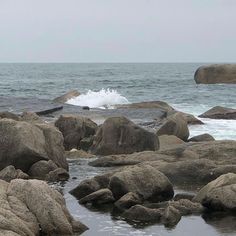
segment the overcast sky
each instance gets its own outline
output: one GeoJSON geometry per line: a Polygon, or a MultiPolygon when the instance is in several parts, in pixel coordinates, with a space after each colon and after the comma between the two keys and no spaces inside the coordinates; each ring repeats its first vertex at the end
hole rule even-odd
{"type": "Polygon", "coordinates": [[[0,62],[236,62],[236,0],[0,0],[0,62]]]}

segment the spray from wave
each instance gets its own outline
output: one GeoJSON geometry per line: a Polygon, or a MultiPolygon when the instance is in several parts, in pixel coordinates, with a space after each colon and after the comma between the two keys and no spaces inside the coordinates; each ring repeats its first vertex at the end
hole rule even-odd
{"type": "Polygon", "coordinates": [[[91,108],[107,108],[111,109],[114,108],[114,105],[121,104],[128,104],[129,102],[125,97],[121,95],[115,90],[109,89],[110,88],[106,89],[100,89],[102,90],[95,92],[97,91],[88,90],[88,92],[77,97],[71,99],[66,102],[69,104],[79,106],[87,106],[91,108]]]}

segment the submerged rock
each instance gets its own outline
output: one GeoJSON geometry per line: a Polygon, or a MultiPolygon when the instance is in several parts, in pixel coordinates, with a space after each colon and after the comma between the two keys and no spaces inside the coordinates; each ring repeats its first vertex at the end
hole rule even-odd
{"type": "Polygon", "coordinates": [[[45,235],[74,235],[75,233],[80,234],[88,229],[87,227],[78,221],[75,221],[66,208],[65,202],[61,194],[48,186],[45,182],[37,180],[13,180],[9,183],[0,180],[0,219],[1,217],[0,226],[0,232],[4,235],[16,235],[23,236],[44,234],[45,235]]]}
{"type": "Polygon", "coordinates": [[[103,155],[120,154],[138,152],[148,150],[157,150],[159,147],[159,142],[157,136],[153,133],[147,131],[140,127],[136,125],[125,117],[112,117],[107,119],[104,123],[98,130],[95,136],[93,145],[91,148],[92,153],[98,155],[103,155]]]}
{"type": "Polygon", "coordinates": [[[161,219],[163,212],[163,210],[157,209],[152,209],[145,207],[141,205],[136,205],[134,206],[133,206],[124,212],[122,215],[125,219],[133,221],[150,222],[159,222],[161,219]]]}
{"type": "Polygon", "coordinates": [[[231,173],[227,173],[229,174],[222,175],[213,181],[209,183],[200,190],[194,199],[194,201],[200,202],[202,205],[212,210],[229,210],[236,211],[236,174],[231,173]]]}
{"type": "Polygon", "coordinates": [[[61,115],[57,121],[55,122],[55,126],[62,132],[64,139],[64,145],[66,150],[71,150],[72,148],[76,148],[76,149],[80,148],[80,142],[83,138],[88,137],[95,134],[97,127],[96,123],[95,123],[91,120],[88,118],[80,116],[70,115],[61,115]]]}
{"type": "Polygon", "coordinates": [[[236,118],[236,109],[228,108],[219,106],[215,106],[217,107],[214,107],[204,113],[198,116],[203,118],[220,119],[230,119],[235,120],[236,118]]]}
{"type": "Polygon", "coordinates": [[[215,84],[219,83],[234,84],[236,83],[236,64],[213,64],[215,65],[203,66],[197,69],[197,70],[195,73],[194,78],[197,84],[215,84]]]}
{"type": "Polygon", "coordinates": [[[77,97],[81,94],[76,90],[72,90],[63,95],[54,99],[53,101],[57,103],[65,103],[69,100],[73,98],[77,97]]]}

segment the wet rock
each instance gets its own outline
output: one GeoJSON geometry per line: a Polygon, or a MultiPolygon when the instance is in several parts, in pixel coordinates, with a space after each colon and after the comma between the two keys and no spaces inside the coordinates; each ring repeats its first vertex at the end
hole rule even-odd
{"type": "Polygon", "coordinates": [[[115,201],[115,200],[112,193],[109,189],[101,189],[88,195],[80,199],[79,202],[80,204],[84,204],[91,203],[95,205],[100,204],[111,203],[115,201]]]}
{"type": "Polygon", "coordinates": [[[75,221],[66,208],[65,202],[61,194],[48,186],[45,182],[37,180],[12,180],[9,184],[4,181],[0,181],[0,215],[1,219],[0,226],[0,232],[7,233],[9,235],[37,235],[41,234],[50,235],[73,235],[77,233],[81,233],[88,229],[87,227],[78,221],[75,221]]]}
{"type": "Polygon", "coordinates": [[[102,155],[121,154],[137,152],[148,150],[156,150],[159,148],[159,144],[157,136],[153,133],[147,131],[140,127],[136,125],[125,117],[112,117],[107,119],[104,123],[98,130],[95,136],[93,145],[91,148],[92,153],[98,155],[102,155]]]}
{"type": "Polygon", "coordinates": [[[123,213],[122,216],[123,217],[128,220],[134,221],[149,222],[159,222],[161,219],[163,212],[163,210],[157,209],[152,209],[145,207],[141,205],[135,205],[130,208],[123,213]]]}
{"type": "Polygon", "coordinates": [[[166,176],[151,166],[147,165],[145,166],[133,166],[117,172],[110,177],[109,188],[111,190],[115,199],[118,199],[127,193],[132,192],[137,194],[143,198],[141,199],[157,202],[157,201],[168,200],[172,198],[174,193],[173,187],[166,176]]]}
{"type": "Polygon", "coordinates": [[[212,64],[214,65],[203,66],[197,69],[194,76],[195,82],[198,84],[215,84],[219,83],[234,84],[236,83],[236,64],[212,64]]]}
{"type": "Polygon", "coordinates": [[[210,134],[206,133],[204,134],[200,134],[202,135],[195,136],[189,139],[188,142],[198,142],[209,141],[213,141],[215,140],[210,134]]]}
{"type": "Polygon", "coordinates": [[[94,178],[84,180],[75,188],[70,191],[70,193],[78,199],[80,199],[86,196],[103,188],[107,188],[109,184],[110,178],[111,177],[113,173],[111,172],[112,173],[107,173],[103,175],[99,175],[94,177],[94,178]]]}
{"type": "Polygon", "coordinates": [[[175,207],[171,206],[168,206],[165,210],[162,216],[162,221],[166,227],[172,227],[178,224],[178,223],[181,219],[181,215],[179,211],[179,209],[178,211],[175,207]]]}
{"type": "Polygon", "coordinates": [[[83,138],[88,137],[95,134],[97,127],[97,125],[92,121],[88,118],[79,116],[71,115],[61,115],[57,121],[55,122],[55,126],[62,132],[64,139],[64,145],[66,150],[70,150],[73,148],[79,149],[80,147],[80,142],[83,138]]]}
{"type": "Polygon", "coordinates": [[[178,112],[182,114],[184,118],[188,125],[201,125],[205,123],[195,117],[194,115],[182,112],[178,112]]]}
{"type": "Polygon", "coordinates": [[[162,159],[167,159],[170,157],[169,156],[156,153],[157,152],[149,151],[146,151],[142,152],[138,152],[130,154],[110,155],[111,156],[100,157],[97,159],[91,162],[89,162],[89,165],[96,167],[104,167],[119,166],[134,165],[142,162],[149,161],[156,161],[162,159]]]}
{"type": "Polygon", "coordinates": [[[47,174],[51,171],[52,171],[58,168],[56,164],[52,161],[51,160],[47,161],[44,160],[37,162],[31,166],[31,167],[28,173],[33,178],[41,179],[45,179],[47,174]]]}
{"type": "Polygon", "coordinates": [[[236,109],[229,108],[218,106],[216,106],[207,111],[199,116],[200,117],[204,118],[217,119],[230,119],[235,120],[236,118],[236,109]]]}
{"type": "Polygon", "coordinates": [[[115,203],[116,208],[117,208],[122,211],[123,211],[130,208],[131,207],[138,204],[141,204],[142,202],[141,198],[135,193],[130,192],[124,195],[117,201],[115,203]]]}
{"type": "Polygon", "coordinates": [[[200,190],[194,199],[194,201],[200,202],[202,205],[212,210],[230,210],[235,211],[236,209],[236,174],[231,173],[227,173],[229,174],[222,175],[213,181],[209,183],[200,190]]]}
{"type": "Polygon", "coordinates": [[[68,180],[70,176],[69,177],[69,173],[64,169],[62,168],[58,168],[54,170],[49,172],[46,176],[45,179],[46,180],[50,182],[63,181],[64,181],[68,180]]]}
{"type": "Polygon", "coordinates": [[[14,179],[27,179],[30,177],[27,174],[18,169],[16,171],[15,167],[10,165],[11,166],[8,166],[2,170],[0,172],[0,179],[5,181],[9,182],[14,179]]]}
{"type": "Polygon", "coordinates": [[[160,127],[157,131],[157,135],[159,136],[164,135],[174,135],[179,138],[183,140],[183,141],[187,141],[187,140],[189,136],[189,131],[187,123],[185,119],[181,113],[177,112],[172,115],[167,117],[167,119],[165,119],[160,127]]]}
{"type": "Polygon", "coordinates": [[[57,103],[65,103],[69,100],[73,98],[77,97],[81,94],[76,90],[72,90],[63,95],[54,99],[53,101],[57,103]]]}

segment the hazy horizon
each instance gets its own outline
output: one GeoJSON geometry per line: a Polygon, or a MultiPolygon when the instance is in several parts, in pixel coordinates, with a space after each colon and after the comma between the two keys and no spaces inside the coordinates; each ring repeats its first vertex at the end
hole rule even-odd
{"type": "Polygon", "coordinates": [[[229,63],[236,62],[236,29],[233,24],[236,20],[236,0],[210,0],[203,2],[195,0],[122,0],[118,1],[112,0],[101,0],[97,1],[91,0],[84,1],[80,0],[72,0],[68,1],[62,0],[41,1],[31,0],[0,0],[0,47],[0,63],[210,63],[229,63]]]}

